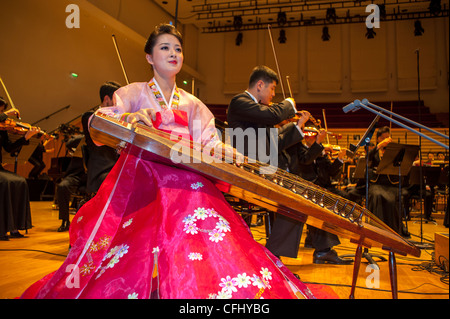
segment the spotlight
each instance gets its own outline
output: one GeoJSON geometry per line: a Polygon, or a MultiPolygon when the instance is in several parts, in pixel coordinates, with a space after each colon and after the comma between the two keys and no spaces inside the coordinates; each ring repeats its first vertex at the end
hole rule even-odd
{"type": "Polygon", "coordinates": [[[420,20],[416,20],[414,23],[414,35],[417,36],[421,36],[423,34],[424,30],[421,24],[420,20]]]}
{"type": "Polygon", "coordinates": [[[441,13],[441,0],[430,0],[430,4],[428,8],[429,10],[432,15],[437,16],[441,13]]]}
{"type": "Polygon", "coordinates": [[[235,42],[236,46],[240,46],[241,45],[243,40],[243,36],[242,32],[239,32],[236,38],[235,42]]]}
{"type": "Polygon", "coordinates": [[[286,14],[285,12],[280,12],[278,13],[277,22],[279,26],[281,26],[285,25],[287,23],[287,19],[286,14]]]}
{"type": "Polygon", "coordinates": [[[242,26],[243,25],[242,16],[234,16],[233,27],[234,25],[235,30],[240,30],[240,29],[242,26]]]}
{"type": "Polygon", "coordinates": [[[331,23],[336,23],[336,21],[337,17],[335,8],[328,8],[326,12],[326,21],[330,22],[331,23]]]}
{"type": "Polygon", "coordinates": [[[374,28],[366,28],[367,31],[365,35],[367,39],[372,39],[374,38],[376,34],[374,30],[372,29],[374,28]]]}
{"type": "Polygon", "coordinates": [[[287,39],[286,37],[285,30],[283,29],[281,30],[280,31],[280,32],[278,40],[280,44],[286,43],[287,39]]]}
{"type": "Polygon", "coordinates": [[[328,27],[323,27],[322,32],[322,40],[325,41],[329,41],[330,37],[328,27]]]}

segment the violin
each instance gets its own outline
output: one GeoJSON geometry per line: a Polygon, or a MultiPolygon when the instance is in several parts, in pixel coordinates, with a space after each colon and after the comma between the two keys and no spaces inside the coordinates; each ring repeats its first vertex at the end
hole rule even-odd
{"type": "MultiPolygon", "coordinates": [[[[314,135],[319,133],[319,130],[313,127],[306,127],[302,129],[304,132],[315,133],[314,135]]],[[[327,134],[338,139],[340,139],[342,138],[342,134],[336,133],[334,133],[327,131],[327,134]]]]}
{"type": "MultiPolygon", "coordinates": [[[[31,124],[21,122],[13,121],[15,120],[9,118],[4,121],[5,122],[0,122],[0,130],[4,130],[10,132],[8,133],[12,133],[20,135],[24,135],[32,129],[35,128],[30,125],[31,124]]],[[[39,128],[38,128],[37,135],[39,138],[43,136],[46,139],[54,138],[54,136],[48,134],[44,131],[43,131],[39,128]]]]}

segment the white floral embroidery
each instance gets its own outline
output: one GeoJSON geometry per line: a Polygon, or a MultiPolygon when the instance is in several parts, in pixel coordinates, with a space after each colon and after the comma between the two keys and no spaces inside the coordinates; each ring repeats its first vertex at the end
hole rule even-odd
{"type": "Polygon", "coordinates": [[[183,223],[187,224],[191,224],[196,222],[197,220],[194,216],[190,215],[186,216],[183,220],[183,223]]]}
{"type": "Polygon", "coordinates": [[[130,218],[129,220],[123,223],[122,227],[125,228],[129,226],[133,222],[133,218],[130,218]]]}
{"type": "Polygon", "coordinates": [[[235,278],[231,278],[230,276],[226,276],[226,278],[222,278],[220,283],[219,286],[222,287],[222,291],[226,290],[227,291],[231,293],[233,292],[237,292],[237,290],[235,286],[237,286],[237,283],[235,278]]]}
{"type": "Polygon", "coordinates": [[[205,208],[200,207],[193,211],[195,212],[194,217],[200,220],[204,220],[208,217],[209,213],[208,212],[205,208]]]}
{"type": "Polygon", "coordinates": [[[262,299],[262,295],[266,289],[271,289],[270,282],[268,281],[272,280],[272,274],[268,268],[261,267],[260,273],[264,277],[262,278],[256,274],[252,276],[247,275],[245,272],[240,274],[232,278],[229,274],[225,278],[221,278],[219,285],[222,289],[217,293],[210,293],[208,296],[209,299],[227,299],[232,298],[233,293],[238,291],[238,289],[246,288],[250,288],[253,286],[260,290],[256,293],[255,298],[262,299]]]}
{"type": "Polygon", "coordinates": [[[198,233],[198,229],[195,223],[191,224],[185,224],[185,226],[183,230],[184,231],[189,234],[189,233],[193,235],[198,233]]]}
{"type": "Polygon", "coordinates": [[[250,283],[251,285],[251,277],[246,274],[247,273],[238,274],[238,275],[236,279],[236,283],[237,281],[238,288],[243,288],[241,287],[247,288],[250,283]]]}
{"type": "Polygon", "coordinates": [[[109,251],[104,257],[102,261],[102,262],[109,258],[111,258],[107,265],[103,267],[99,267],[97,270],[101,269],[100,273],[96,276],[96,280],[97,279],[104,273],[106,269],[111,268],[112,268],[118,263],[120,258],[124,256],[128,251],[129,246],[125,244],[121,244],[123,245],[116,246],[109,251]]]}
{"type": "Polygon", "coordinates": [[[188,215],[183,219],[184,227],[183,231],[189,234],[195,235],[201,232],[207,233],[210,237],[208,239],[216,243],[223,240],[225,233],[231,231],[230,226],[227,220],[220,215],[212,208],[207,209],[203,207],[199,207],[194,210],[194,215],[188,215]],[[219,220],[216,224],[215,229],[203,229],[198,227],[197,223],[211,217],[218,218],[219,220]]]}
{"type": "Polygon", "coordinates": [[[232,293],[227,290],[223,290],[219,292],[218,291],[218,295],[217,293],[216,299],[231,299],[232,295],[232,293]]]}
{"type": "Polygon", "coordinates": [[[219,230],[215,229],[208,233],[209,237],[210,235],[209,240],[210,240],[216,243],[223,240],[223,237],[226,235],[219,230]]]}
{"type": "Polygon", "coordinates": [[[260,272],[263,277],[264,280],[271,280],[272,278],[272,273],[267,269],[269,268],[261,268],[261,271],[260,272]]]}
{"type": "Polygon", "coordinates": [[[258,276],[255,273],[251,279],[253,287],[254,286],[258,286],[256,287],[260,289],[265,287],[263,280],[258,276]]]}
{"type": "MultiPolygon", "coordinates": [[[[207,209],[208,216],[213,217],[218,217],[220,218],[221,216],[213,209],[215,208],[209,208],[211,209],[207,209]]],[[[224,220],[226,219],[223,219],[223,216],[222,219],[224,220]]]]}
{"type": "Polygon", "coordinates": [[[230,227],[228,222],[224,220],[220,220],[220,221],[216,223],[216,229],[222,232],[226,232],[230,231],[230,227]]]}
{"type": "Polygon", "coordinates": [[[201,182],[199,182],[191,184],[191,188],[195,190],[204,186],[201,182]]]}
{"type": "Polygon", "coordinates": [[[128,295],[128,299],[138,299],[138,293],[134,292],[134,293],[128,295]]]}
{"type": "Polygon", "coordinates": [[[191,252],[188,256],[189,259],[192,260],[202,260],[203,258],[202,254],[201,253],[191,252]]]}
{"type": "Polygon", "coordinates": [[[152,251],[153,254],[157,253],[156,254],[160,252],[158,251],[160,251],[158,246],[156,247],[154,247],[152,251]]]}

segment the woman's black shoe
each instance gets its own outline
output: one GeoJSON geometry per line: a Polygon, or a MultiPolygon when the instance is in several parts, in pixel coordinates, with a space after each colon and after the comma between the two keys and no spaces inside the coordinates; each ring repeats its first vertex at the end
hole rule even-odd
{"type": "Polygon", "coordinates": [[[24,238],[25,236],[21,234],[17,231],[13,232],[10,232],[10,236],[8,237],[13,238],[24,238]]]}

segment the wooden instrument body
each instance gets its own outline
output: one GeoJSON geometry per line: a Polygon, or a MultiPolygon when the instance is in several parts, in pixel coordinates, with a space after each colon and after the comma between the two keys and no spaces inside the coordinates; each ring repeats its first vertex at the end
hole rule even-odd
{"type": "Polygon", "coordinates": [[[180,161],[179,147],[187,144],[182,141],[173,141],[169,139],[167,133],[139,124],[130,124],[102,115],[95,114],[91,121],[90,133],[93,140],[114,148],[124,147],[127,142],[150,152],[153,160],[184,169],[195,171],[213,181],[220,190],[236,197],[310,225],[349,239],[355,243],[369,248],[373,246],[404,255],[420,256],[420,250],[397,234],[364,208],[350,201],[328,192],[296,176],[285,172],[283,176],[289,177],[283,186],[272,181],[269,176],[261,177],[259,174],[226,162],[216,160],[208,154],[190,148],[190,154],[184,154],[184,160],[180,161]],[[289,186],[292,180],[298,181],[289,186]]]}

